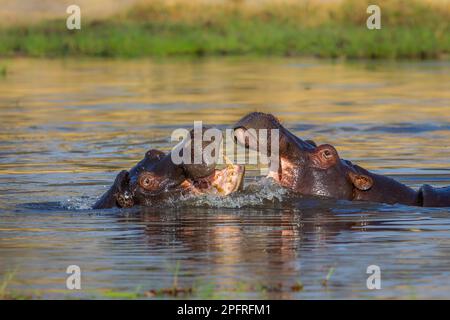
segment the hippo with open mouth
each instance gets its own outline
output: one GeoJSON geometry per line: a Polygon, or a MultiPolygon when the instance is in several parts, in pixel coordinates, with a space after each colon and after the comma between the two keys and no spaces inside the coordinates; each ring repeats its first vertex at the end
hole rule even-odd
{"type": "MultiPolygon", "coordinates": [[[[341,159],[337,151],[332,145],[326,144],[317,146],[312,140],[303,140],[293,134],[283,127],[277,118],[270,114],[255,112],[247,115],[234,125],[234,134],[236,142],[250,149],[259,149],[258,142],[258,130],[265,129],[270,138],[270,129],[278,129],[279,140],[278,163],[277,169],[269,169],[269,176],[282,186],[302,195],[314,195],[349,200],[361,200],[391,204],[395,203],[415,206],[434,207],[443,207],[450,206],[450,187],[435,188],[425,184],[417,191],[391,178],[371,172],[347,160],[341,159]]],[[[266,148],[269,154],[273,146],[269,143],[266,148]]]]}
{"type": "MultiPolygon", "coordinates": [[[[197,196],[207,194],[225,196],[243,188],[245,167],[229,163],[222,170],[216,169],[216,162],[209,163],[202,160],[200,164],[190,163],[184,163],[178,164],[174,163],[171,152],[165,153],[159,150],[152,149],[147,151],[143,159],[129,171],[120,171],[110,189],[94,204],[93,209],[99,209],[116,207],[127,208],[137,205],[150,206],[171,198],[177,199],[181,196],[197,196]]],[[[202,153],[206,143],[202,141],[201,145],[202,153]]],[[[191,154],[194,154],[194,143],[190,144],[192,150],[191,154]]],[[[191,131],[191,139],[193,136],[193,131],[191,131]]]]}

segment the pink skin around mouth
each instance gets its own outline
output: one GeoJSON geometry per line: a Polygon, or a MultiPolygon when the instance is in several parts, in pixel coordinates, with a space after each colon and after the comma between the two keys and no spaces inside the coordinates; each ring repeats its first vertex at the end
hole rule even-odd
{"type": "Polygon", "coordinates": [[[210,176],[193,181],[189,179],[185,180],[181,185],[182,188],[198,195],[205,194],[211,194],[225,196],[237,191],[242,188],[245,170],[245,166],[235,165],[227,165],[227,167],[221,170],[217,170],[210,176]]]}

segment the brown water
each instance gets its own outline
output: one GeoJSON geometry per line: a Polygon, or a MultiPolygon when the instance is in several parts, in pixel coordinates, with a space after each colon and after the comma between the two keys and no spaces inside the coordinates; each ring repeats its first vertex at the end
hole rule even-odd
{"type": "Polygon", "coordinates": [[[126,210],[91,210],[90,206],[111,183],[118,171],[130,168],[150,148],[171,149],[169,137],[173,129],[192,126],[194,119],[225,128],[248,112],[257,110],[275,113],[299,136],[335,145],[343,157],[377,172],[390,175],[415,188],[423,184],[450,185],[450,64],[446,62],[358,62],[348,63],[310,60],[270,59],[170,60],[166,61],[34,60],[17,59],[0,62],[8,67],[7,75],[0,78],[0,268],[0,293],[4,292],[50,298],[111,297],[111,292],[130,293],[172,287],[195,288],[192,297],[217,298],[450,298],[450,208],[424,208],[314,199],[287,199],[280,188],[260,179],[257,167],[250,167],[244,192],[227,199],[202,198],[197,201],[169,203],[162,208],[134,208],[126,210]],[[74,264],[80,266],[82,273],[82,291],[66,290],[66,267],[74,264]],[[368,290],[366,269],[370,264],[381,267],[382,290],[368,290]],[[303,290],[291,290],[300,281],[303,290]]]}

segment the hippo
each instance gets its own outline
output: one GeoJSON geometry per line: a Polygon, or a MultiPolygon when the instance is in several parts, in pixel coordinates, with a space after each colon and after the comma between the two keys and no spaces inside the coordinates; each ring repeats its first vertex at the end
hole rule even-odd
{"type": "MultiPolygon", "coordinates": [[[[317,145],[313,140],[303,140],[287,130],[273,114],[254,112],[245,116],[234,125],[233,129],[235,141],[243,146],[254,150],[258,149],[258,130],[266,129],[270,137],[270,129],[278,129],[279,144],[278,157],[279,164],[274,170],[269,163],[269,176],[282,186],[300,195],[313,195],[339,199],[376,202],[390,204],[400,204],[413,206],[434,207],[450,207],[450,187],[435,188],[429,185],[423,185],[419,190],[415,190],[391,178],[371,172],[347,160],[341,159],[336,149],[330,144],[317,145]]],[[[272,153],[270,142],[267,146],[267,153],[272,153]]]]}
{"type": "MultiPolygon", "coordinates": [[[[157,205],[170,198],[175,200],[181,197],[196,196],[210,194],[220,196],[226,196],[243,188],[243,179],[245,172],[245,166],[228,163],[224,169],[216,169],[216,162],[207,162],[202,159],[201,163],[174,163],[172,156],[173,149],[168,153],[155,149],[151,149],[145,153],[144,158],[128,171],[124,170],[119,173],[109,190],[101,196],[99,200],[94,204],[93,209],[101,209],[117,207],[122,208],[129,208],[136,205],[147,206],[157,205]]],[[[194,143],[190,143],[191,139],[183,142],[190,145],[192,157],[195,149],[203,151],[207,143],[202,141],[199,148],[194,143]]],[[[192,139],[194,130],[190,130],[192,139]]]]}

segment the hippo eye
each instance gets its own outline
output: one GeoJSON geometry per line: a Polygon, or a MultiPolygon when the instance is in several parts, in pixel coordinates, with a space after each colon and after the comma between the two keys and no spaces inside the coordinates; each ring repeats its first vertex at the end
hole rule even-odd
{"type": "Polygon", "coordinates": [[[158,179],[156,179],[153,175],[147,174],[146,174],[139,179],[139,185],[143,188],[148,190],[152,190],[157,188],[159,183],[158,179]]]}
{"type": "Polygon", "coordinates": [[[324,158],[328,159],[332,157],[332,154],[330,150],[324,150],[323,154],[324,158]]]}

